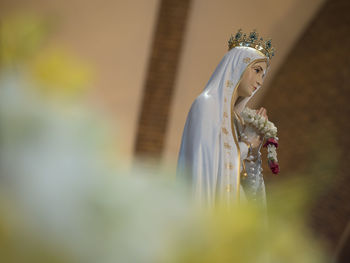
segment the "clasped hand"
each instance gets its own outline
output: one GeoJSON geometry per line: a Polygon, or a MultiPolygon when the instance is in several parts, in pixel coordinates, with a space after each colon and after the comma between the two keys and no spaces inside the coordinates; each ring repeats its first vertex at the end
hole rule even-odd
{"type": "MultiPolygon", "coordinates": [[[[264,139],[264,135],[259,132],[255,127],[249,124],[247,125],[246,125],[243,131],[243,133],[246,135],[241,140],[249,144],[250,144],[251,147],[254,153],[258,152],[263,141],[264,139]]],[[[268,119],[267,112],[265,108],[261,107],[258,111],[257,109],[257,114],[264,116],[267,120],[268,119]]]]}

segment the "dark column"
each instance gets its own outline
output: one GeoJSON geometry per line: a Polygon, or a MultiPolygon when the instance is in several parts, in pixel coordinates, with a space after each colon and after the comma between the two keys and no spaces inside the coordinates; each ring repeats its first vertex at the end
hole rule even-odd
{"type": "Polygon", "coordinates": [[[183,42],[190,5],[190,0],[162,0],[160,4],[155,32],[154,34],[152,47],[144,89],[138,124],[136,140],[134,149],[136,157],[143,157],[155,160],[159,160],[163,151],[169,112],[172,100],[172,96],[183,42]]]}

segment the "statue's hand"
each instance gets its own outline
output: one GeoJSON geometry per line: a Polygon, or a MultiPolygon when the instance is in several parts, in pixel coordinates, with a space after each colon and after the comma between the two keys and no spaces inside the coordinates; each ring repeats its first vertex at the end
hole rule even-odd
{"type": "MultiPolygon", "coordinates": [[[[262,144],[264,139],[264,135],[260,133],[258,129],[253,126],[249,124],[248,123],[245,127],[243,132],[244,134],[241,139],[247,143],[250,144],[253,151],[255,153],[259,150],[262,144]]],[[[265,108],[261,107],[259,110],[255,110],[257,111],[257,114],[259,114],[263,116],[267,119],[268,119],[267,112],[265,108]]]]}
{"type": "Polygon", "coordinates": [[[268,120],[267,111],[265,108],[261,107],[259,110],[255,110],[257,111],[257,114],[259,114],[263,116],[268,120]]]}
{"type": "Polygon", "coordinates": [[[245,142],[251,146],[253,151],[255,150],[255,151],[259,149],[263,141],[263,137],[255,127],[249,124],[245,126],[241,139],[241,140],[245,142]]]}

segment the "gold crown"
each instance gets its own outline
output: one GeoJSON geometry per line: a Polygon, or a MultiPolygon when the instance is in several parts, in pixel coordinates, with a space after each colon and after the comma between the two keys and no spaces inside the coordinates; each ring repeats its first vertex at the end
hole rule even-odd
{"type": "Polygon", "coordinates": [[[249,34],[249,38],[245,33],[243,35],[242,33],[242,29],[239,29],[235,36],[231,36],[228,42],[228,43],[229,50],[237,46],[242,46],[255,48],[257,50],[261,52],[270,59],[274,56],[274,49],[271,44],[271,39],[264,41],[263,38],[258,39],[258,34],[255,29],[249,34]]]}

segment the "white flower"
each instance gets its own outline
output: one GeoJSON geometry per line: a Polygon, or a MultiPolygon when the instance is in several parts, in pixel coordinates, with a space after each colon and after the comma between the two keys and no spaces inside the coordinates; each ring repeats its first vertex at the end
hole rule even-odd
{"type": "Polygon", "coordinates": [[[258,114],[253,110],[247,107],[242,111],[241,115],[243,119],[244,119],[246,123],[251,124],[257,129],[261,132],[267,137],[276,137],[277,135],[277,129],[274,124],[270,121],[268,121],[265,117],[258,114]]]}
{"type": "Polygon", "coordinates": [[[271,159],[277,162],[278,161],[277,158],[276,148],[275,146],[270,144],[270,145],[267,146],[268,153],[267,157],[269,158],[267,159],[271,159]]]}
{"type": "MultiPolygon", "coordinates": [[[[241,115],[245,122],[252,125],[254,127],[262,133],[263,133],[266,139],[270,138],[274,138],[277,142],[278,140],[277,133],[277,129],[275,125],[270,121],[268,121],[265,117],[261,115],[256,113],[256,111],[246,107],[242,112],[241,115]]],[[[275,145],[271,144],[270,143],[267,147],[268,152],[267,156],[269,160],[278,161],[277,158],[277,154],[275,145]]]]}
{"type": "Polygon", "coordinates": [[[260,125],[263,124],[265,125],[266,119],[264,117],[260,117],[258,121],[260,125]]]}

